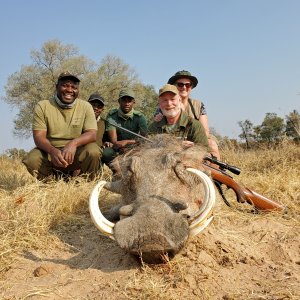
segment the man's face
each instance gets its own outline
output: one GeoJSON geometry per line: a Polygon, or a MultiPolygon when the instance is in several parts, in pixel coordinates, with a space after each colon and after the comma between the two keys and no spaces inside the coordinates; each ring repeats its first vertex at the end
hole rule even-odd
{"type": "Polygon", "coordinates": [[[171,92],[164,92],[159,98],[159,105],[162,112],[164,116],[172,118],[177,116],[180,113],[181,109],[181,103],[180,96],[175,94],[171,92]]]}
{"type": "Polygon", "coordinates": [[[176,86],[179,92],[179,95],[183,98],[189,97],[190,94],[192,89],[192,83],[190,79],[186,78],[180,78],[175,82],[175,86],[176,86]]]}
{"type": "Polygon", "coordinates": [[[70,104],[73,103],[78,96],[79,92],[79,82],[76,82],[71,79],[65,79],[61,80],[57,83],[56,88],[58,98],[64,103],[66,104],[70,104]]]}
{"type": "Polygon", "coordinates": [[[101,101],[95,100],[93,101],[91,101],[90,104],[92,105],[96,119],[99,117],[104,109],[104,105],[101,101]]]}
{"type": "Polygon", "coordinates": [[[125,96],[120,99],[119,100],[120,108],[122,111],[122,112],[126,113],[130,112],[133,108],[133,106],[135,102],[135,100],[134,99],[130,97],[125,96]]]}

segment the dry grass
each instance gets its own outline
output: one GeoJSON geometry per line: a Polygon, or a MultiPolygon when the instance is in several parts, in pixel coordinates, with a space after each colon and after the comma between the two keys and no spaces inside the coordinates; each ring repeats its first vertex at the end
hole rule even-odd
{"type": "Polygon", "coordinates": [[[235,180],[247,187],[254,190],[259,193],[277,201],[287,206],[294,215],[300,215],[300,147],[296,143],[285,142],[275,148],[271,149],[265,148],[266,149],[246,150],[240,148],[232,150],[227,148],[222,150],[222,158],[228,162],[241,168],[242,172],[239,176],[234,176],[235,180]]]}
{"type": "MultiPolygon", "coordinates": [[[[253,261],[259,265],[259,256],[255,251],[250,249],[249,245],[255,246],[258,250],[265,245],[268,237],[272,237],[272,241],[280,243],[285,247],[297,238],[300,225],[300,153],[299,146],[291,143],[284,143],[279,147],[272,149],[263,149],[246,151],[242,149],[222,149],[222,160],[239,167],[243,170],[240,176],[233,175],[235,180],[270,198],[275,199],[289,208],[288,214],[272,213],[265,215],[254,215],[226,207],[219,196],[215,216],[215,220],[212,229],[214,237],[214,246],[206,251],[218,262],[218,266],[229,264],[228,259],[242,260],[246,258],[233,246],[238,243],[245,246],[244,252],[246,256],[254,256],[253,261]],[[274,224],[274,230],[265,231],[258,223],[274,224]],[[280,220],[280,231],[276,232],[277,220],[280,220]],[[221,236],[227,237],[224,243],[221,236]]],[[[88,197],[95,182],[88,182],[81,178],[69,182],[57,181],[42,183],[34,180],[27,172],[20,161],[0,157],[0,168],[5,171],[0,173],[0,271],[3,276],[19,258],[26,249],[42,250],[62,247],[59,237],[77,228],[86,226],[90,222],[88,212],[88,197]]],[[[220,270],[212,266],[209,273],[203,266],[197,254],[206,250],[205,234],[209,235],[209,229],[202,237],[192,242],[183,253],[165,265],[152,267],[145,265],[133,272],[133,276],[123,286],[110,284],[110,289],[116,293],[120,299],[212,299],[212,291],[205,285],[201,286],[201,282],[221,276],[220,270]]],[[[256,280],[257,287],[265,285],[264,292],[259,289],[246,299],[271,299],[269,290],[273,290],[274,299],[295,299],[300,295],[291,282],[283,291],[276,278],[267,282],[256,280]]],[[[229,291],[222,299],[243,299],[243,287],[237,291],[229,291]]],[[[112,205],[107,201],[101,207],[112,205]]],[[[105,178],[110,177],[109,173],[105,172],[105,178]]],[[[218,289],[217,283],[214,288],[218,289]]]]}

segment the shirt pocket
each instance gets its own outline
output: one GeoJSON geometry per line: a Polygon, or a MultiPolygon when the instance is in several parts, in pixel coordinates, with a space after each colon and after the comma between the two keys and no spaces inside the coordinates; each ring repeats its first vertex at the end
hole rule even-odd
{"type": "Polygon", "coordinates": [[[73,128],[77,128],[82,127],[83,119],[79,117],[76,117],[72,119],[70,126],[73,128]]]}

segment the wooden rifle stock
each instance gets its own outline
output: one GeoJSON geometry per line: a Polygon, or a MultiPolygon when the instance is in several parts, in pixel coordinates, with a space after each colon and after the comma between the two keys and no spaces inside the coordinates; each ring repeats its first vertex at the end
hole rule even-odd
{"type": "Polygon", "coordinates": [[[246,202],[250,204],[256,206],[254,207],[260,210],[274,211],[272,210],[283,211],[285,207],[278,203],[249,189],[245,187],[241,187],[231,176],[224,171],[213,167],[208,164],[203,163],[204,167],[211,172],[211,176],[216,184],[221,195],[227,205],[229,204],[224,195],[221,189],[221,184],[223,184],[234,191],[238,202],[246,202]]]}

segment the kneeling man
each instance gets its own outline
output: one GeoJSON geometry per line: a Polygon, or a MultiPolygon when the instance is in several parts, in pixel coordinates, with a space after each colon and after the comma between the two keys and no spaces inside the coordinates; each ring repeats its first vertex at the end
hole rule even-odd
{"type": "Polygon", "coordinates": [[[202,146],[208,147],[208,140],[206,135],[205,130],[201,123],[190,117],[181,109],[181,99],[178,90],[175,85],[167,84],[159,90],[159,106],[162,112],[163,116],[161,120],[157,122],[153,122],[149,127],[149,134],[157,134],[166,133],[173,134],[178,137],[182,139],[185,146],[189,147],[193,145],[194,143],[204,145],[202,146]]]}
{"type": "Polygon", "coordinates": [[[50,100],[44,100],[39,102],[36,106],[34,111],[33,126],[33,136],[36,147],[28,153],[23,162],[31,174],[41,180],[58,172],[68,175],[72,175],[74,171],[79,169],[91,179],[95,177],[100,167],[101,152],[99,147],[96,143],[96,139],[97,125],[92,106],[86,101],[81,100],[77,98],[79,94],[79,85],[80,81],[78,77],[68,72],[64,72],[58,77],[55,96],[50,100]]]}

